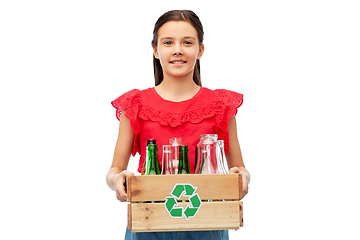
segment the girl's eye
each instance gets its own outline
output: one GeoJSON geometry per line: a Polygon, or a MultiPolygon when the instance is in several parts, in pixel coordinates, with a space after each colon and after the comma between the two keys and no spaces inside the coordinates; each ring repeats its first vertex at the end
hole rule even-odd
{"type": "Polygon", "coordinates": [[[167,41],[163,43],[166,45],[171,45],[173,43],[171,41],[167,41]]]}
{"type": "Polygon", "coordinates": [[[185,41],[184,44],[187,45],[191,45],[193,43],[190,41],[185,41]]]}

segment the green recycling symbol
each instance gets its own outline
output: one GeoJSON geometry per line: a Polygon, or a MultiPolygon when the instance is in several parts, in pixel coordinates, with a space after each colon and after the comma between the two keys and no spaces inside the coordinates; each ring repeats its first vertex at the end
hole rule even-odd
{"type": "Polygon", "coordinates": [[[171,196],[167,197],[164,205],[169,214],[172,218],[182,218],[184,215],[187,220],[189,220],[195,216],[199,209],[202,203],[200,198],[198,194],[194,192],[196,192],[197,187],[193,187],[191,184],[187,183],[183,184],[179,183],[174,186],[174,187],[171,193],[171,196]],[[175,207],[179,205],[178,204],[176,200],[180,199],[182,195],[185,197],[189,197],[189,201],[190,205],[188,204],[184,210],[183,207],[175,207]]]}

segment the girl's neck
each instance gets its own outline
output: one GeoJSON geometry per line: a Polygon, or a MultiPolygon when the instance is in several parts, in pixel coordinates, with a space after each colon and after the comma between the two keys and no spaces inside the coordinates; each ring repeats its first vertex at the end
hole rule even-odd
{"type": "Polygon", "coordinates": [[[201,88],[197,85],[196,85],[192,78],[167,78],[165,77],[161,83],[157,86],[155,88],[156,91],[163,99],[171,101],[176,102],[184,101],[190,99],[197,94],[200,89],[201,88]]]}

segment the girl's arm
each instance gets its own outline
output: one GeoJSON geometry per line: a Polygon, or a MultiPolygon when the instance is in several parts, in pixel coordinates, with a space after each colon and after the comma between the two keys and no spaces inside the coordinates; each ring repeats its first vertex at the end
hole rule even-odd
{"type": "Polygon", "coordinates": [[[106,176],[106,181],[109,187],[116,192],[117,199],[123,202],[127,200],[127,196],[124,184],[127,176],[134,175],[132,172],[126,171],[129,160],[131,155],[134,138],[134,134],[131,127],[130,121],[125,115],[125,111],[122,111],[120,119],[120,124],[118,137],[117,142],[115,148],[113,160],[111,167],[106,176]]]}
{"type": "Polygon", "coordinates": [[[229,121],[228,131],[229,133],[229,148],[228,155],[226,155],[227,161],[230,169],[229,172],[232,173],[242,173],[243,191],[243,196],[247,195],[248,189],[248,185],[250,181],[250,175],[248,171],[246,169],[243,160],[239,143],[237,133],[236,121],[235,114],[229,121]]]}

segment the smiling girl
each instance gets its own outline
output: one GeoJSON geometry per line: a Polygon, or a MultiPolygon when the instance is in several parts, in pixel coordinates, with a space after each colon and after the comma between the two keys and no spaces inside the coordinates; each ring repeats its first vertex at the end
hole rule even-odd
{"type": "MultiPolygon", "coordinates": [[[[217,134],[219,139],[224,140],[225,150],[230,173],[242,173],[244,196],[247,192],[250,176],[244,165],[237,135],[236,120],[235,116],[243,101],[243,95],[232,91],[222,89],[212,90],[202,87],[200,73],[200,59],[204,53],[203,36],[203,27],[198,17],[194,12],[187,10],[174,10],[166,13],[159,18],[155,25],[152,44],[154,55],[153,62],[154,66],[155,86],[141,91],[136,89],[129,91],[116,99],[111,103],[116,109],[117,116],[120,121],[118,138],[111,167],[106,177],[108,186],[116,192],[117,199],[123,202],[128,200],[124,185],[126,177],[134,174],[126,170],[131,154],[140,153],[138,171],[141,172],[144,164],[146,149],[146,140],[151,139],[156,139],[159,146],[168,144],[169,138],[182,137],[184,144],[189,146],[190,169],[193,174],[195,167],[195,147],[199,140],[199,136],[203,134],[217,134]]],[[[184,232],[168,232],[134,233],[127,229],[125,240],[144,239],[148,240],[157,239],[204,239],[208,240],[217,239],[223,240],[228,239],[228,230],[184,232]]],[[[162,150],[160,146],[158,155],[162,157],[162,150]]]]}

